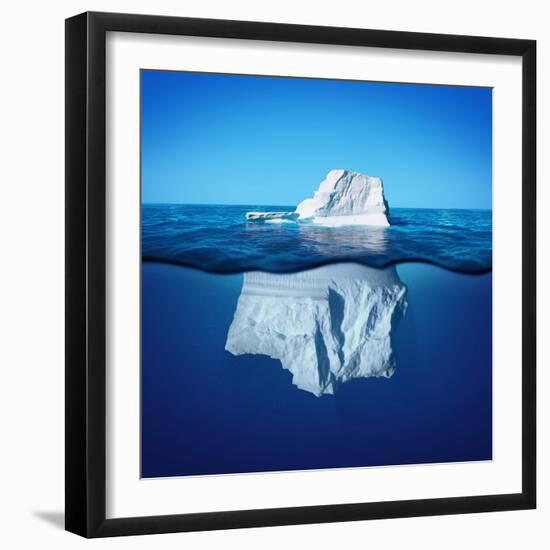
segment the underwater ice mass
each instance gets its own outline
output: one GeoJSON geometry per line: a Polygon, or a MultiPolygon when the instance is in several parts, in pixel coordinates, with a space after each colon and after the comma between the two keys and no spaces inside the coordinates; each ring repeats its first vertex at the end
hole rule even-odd
{"type": "Polygon", "coordinates": [[[234,355],[261,354],[280,360],[283,367],[292,373],[292,381],[299,388],[320,396],[324,394],[333,394],[339,385],[354,378],[391,377],[395,368],[391,338],[392,326],[405,309],[406,286],[400,281],[394,266],[384,269],[376,269],[356,264],[334,264],[295,274],[273,274],[258,272],[245,273],[243,285],[232,324],[229,329],[225,349],[234,355]]]}

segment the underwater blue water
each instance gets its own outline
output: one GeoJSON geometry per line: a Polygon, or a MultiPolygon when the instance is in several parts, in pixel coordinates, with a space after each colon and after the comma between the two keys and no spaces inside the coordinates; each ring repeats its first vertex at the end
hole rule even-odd
{"type": "MultiPolygon", "coordinates": [[[[344,383],[335,394],[317,397],[292,385],[290,372],[282,368],[280,362],[263,355],[233,356],[224,350],[228,329],[232,321],[242,284],[243,274],[223,275],[164,263],[145,262],[142,267],[142,477],[152,477],[462,461],[492,459],[492,274],[468,275],[421,263],[398,264],[398,275],[408,288],[408,310],[393,331],[396,371],[391,378],[363,378],[344,383]]],[[[205,221],[199,228],[182,218],[196,209],[174,207],[175,231],[171,238],[144,235],[144,249],[175,260],[189,256],[197,263],[208,263],[211,269],[228,267],[228,258],[239,258],[243,262],[261,262],[260,249],[277,250],[270,243],[249,245],[257,252],[244,255],[245,248],[239,245],[234,227],[225,238],[229,249],[219,252],[224,257],[216,264],[211,262],[215,243],[224,243],[223,231],[215,231],[215,222],[205,221]],[[176,247],[180,230],[189,240],[176,247]]],[[[490,245],[490,236],[481,238],[483,213],[423,212],[442,233],[447,219],[452,234],[459,220],[463,226],[472,220],[475,246],[463,238],[452,246],[452,253],[434,244],[429,255],[460,263],[460,250],[475,251],[480,266],[491,266],[480,252],[490,245]]],[[[412,246],[417,243],[422,229],[411,230],[409,213],[395,211],[393,221],[412,246]]],[[[265,230],[243,228],[240,236],[252,241],[265,230]]],[[[297,262],[297,254],[282,250],[277,253],[280,261],[297,262]]],[[[299,242],[300,229],[295,229],[280,242],[299,242]]],[[[143,218],[151,223],[156,210],[145,207],[143,218]]],[[[302,250],[314,250],[313,243],[306,241],[302,250]]],[[[221,220],[228,220],[226,207],[219,214],[221,220]]]]}
{"type": "Polygon", "coordinates": [[[145,204],[142,209],[142,259],[168,262],[220,273],[234,273],[251,270],[278,272],[296,271],[331,262],[356,261],[378,268],[399,261],[424,261],[452,270],[467,273],[486,273],[492,268],[492,210],[413,209],[390,208],[390,228],[358,226],[340,227],[323,227],[310,222],[289,222],[283,223],[245,222],[246,211],[293,211],[295,206],[251,205],[163,205],[145,204]]]}

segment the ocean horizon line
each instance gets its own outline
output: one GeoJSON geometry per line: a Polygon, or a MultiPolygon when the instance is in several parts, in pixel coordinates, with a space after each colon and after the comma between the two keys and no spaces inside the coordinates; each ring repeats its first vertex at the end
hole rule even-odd
{"type": "MultiPolygon", "coordinates": [[[[220,206],[249,207],[266,206],[277,208],[296,208],[296,206],[286,204],[264,203],[260,202],[254,203],[213,203],[191,202],[142,202],[140,206],[220,206]]],[[[397,206],[390,206],[388,210],[397,209],[420,210],[452,210],[467,211],[471,210],[478,211],[488,211],[492,212],[492,208],[466,207],[431,207],[397,206]]]]}

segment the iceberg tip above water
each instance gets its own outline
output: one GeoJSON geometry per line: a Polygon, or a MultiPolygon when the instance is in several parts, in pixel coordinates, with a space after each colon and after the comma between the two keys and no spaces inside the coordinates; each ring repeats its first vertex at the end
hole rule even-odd
{"type": "Polygon", "coordinates": [[[306,199],[299,204],[296,209],[300,219],[307,219],[312,218],[315,223],[338,226],[343,225],[366,225],[389,226],[389,222],[387,217],[388,207],[384,194],[382,180],[377,177],[371,177],[357,172],[346,170],[331,170],[315,192],[313,197],[306,199]]]}
{"type": "Polygon", "coordinates": [[[354,171],[338,169],[330,171],[314,193],[313,197],[306,199],[299,203],[294,212],[248,212],[245,217],[250,221],[265,221],[277,219],[289,219],[310,220],[317,224],[328,226],[361,225],[367,225],[385,227],[390,225],[387,217],[388,205],[384,195],[382,179],[375,177],[371,177],[354,171]]]}

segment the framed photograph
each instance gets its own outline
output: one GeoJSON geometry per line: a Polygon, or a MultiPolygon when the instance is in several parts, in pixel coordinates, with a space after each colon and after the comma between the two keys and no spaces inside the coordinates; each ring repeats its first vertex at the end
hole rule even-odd
{"type": "Polygon", "coordinates": [[[535,349],[536,44],[528,40],[87,12],[66,20],[66,528],[80,536],[93,537],[528,509],[535,507],[535,349]]]}

